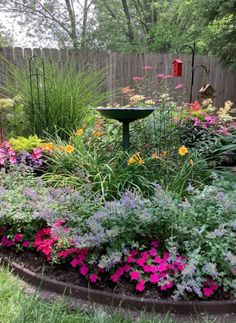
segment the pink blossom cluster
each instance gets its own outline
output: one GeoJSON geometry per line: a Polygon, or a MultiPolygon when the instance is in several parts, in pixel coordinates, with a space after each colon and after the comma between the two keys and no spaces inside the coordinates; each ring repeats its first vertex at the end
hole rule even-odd
{"type": "Polygon", "coordinates": [[[28,239],[24,239],[24,235],[21,233],[16,233],[11,240],[7,235],[4,235],[4,232],[8,231],[6,227],[2,227],[0,231],[0,238],[2,234],[1,242],[2,246],[7,247],[20,246],[24,248],[29,248],[31,244],[31,243],[28,239]]]}
{"type": "MultiPolygon", "coordinates": [[[[76,248],[73,241],[68,241],[67,245],[60,244],[60,240],[56,232],[53,228],[60,228],[63,232],[68,232],[71,228],[65,228],[65,220],[58,220],[53,227],[46,227],[39,230],[35,233],[34,241],[30,241],[24,238],[24,233],[16,233],[10,240],[8,232],[8,228],[4,227],[0,228],[0,245],[11,248],[12,247],[21,246],[23,250],[30,247],[34,248],[45,256],[47,261],[53,261],[53,257],[57,257],[58,263],[65,261],[69,263],[74,268],[78,269],[79,273],[93,284],[97,283],[108,276],[113,283],[119,283],[121,278],[126,279],[126,282],[134,283],[136,292],[142,292],[151,285],[155,286],[162,292],[172,290],[175,286],[187,264],[187,258],[180,255],[172,258],[169,252],[161,252],[158,241],[152,241],[149,248],[144,250],[131,249],[123,261],[115,269],[105,271],[105,268],[101,268],[95,263],[89,265],[87,259],[89,255],[89,250],[76,248]]],[[[202,291],[205,298],[210,298],[219,287],[215,281],[208,277],[203,286],[202,291]]]]}
{"type": "Polygon", "coordinates": [[[17,161],[16,156],[16,152],[12,149],[11,145],[7,142],[3,142],[0,146],[0,166],[3,166],[7,164],[7,163],[12,164],[16,164],[17,161]]]}
{"type": "Polygon", "coordinates": [[[212,279],[208,278],[204,283],[203,293],[204,297],[208,298],[212,296],[213,295],[215,291],[217,291],[219,287],[218,284],[214,281],[212,279]]]}
{"type": "Polygon", "coordinates": [[[174,287],[174,280],[184,269],[186,265],[184,258],[182,256],[178,256],[173,260],[171,257],[169,252],[164,252],[161,258],[161,253],[158,247],[158,242],[154,240],[151,244],[151,248],[145,251],[131,250],[125,260],[125,265],[118,267],[115,272],[111,275],[110,279],[114,282],[117,283],[121,277],[127,274],[129,280],[136,283],[135,287],[136,291],[141,292],[145,290],[145,284],[153,284],[160,288],[161,291],[165,291],[174,287]]]}
{"type": "Polygon", "coordinates": [[[14,164],[18,164],[25,163],[27,166],[36,167],[36,168],[42,166],[43,160],[42,149],[40,148],[33,148],[32,152],[25,152],[27,151],[18,152],[13,149],[9,142],[5,141],[0,146],[0,167],[7,167],[14,164]]]}

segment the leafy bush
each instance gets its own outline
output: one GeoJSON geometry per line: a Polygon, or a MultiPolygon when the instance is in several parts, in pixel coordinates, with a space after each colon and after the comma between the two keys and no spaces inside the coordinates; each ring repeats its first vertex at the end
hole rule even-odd
{"type": "Polygon", "coordinates": [[[21,151],[25,151],[29,152],[33,149],[39,147],[41,147],[43,143],[43,140],[42,140],[35,135],[36,136],[23,137],[11,138],[10,137],[9,142],[11,146],[14,150],[19,152],[21,151]]]}
{"type": "Polygon", "coordinates": [[[135,282],[136,290],[140,292],[144,290],[147,285],[152,284],[162,292],[170,290],[176,299],[194,294],[201,298],[207,298],[217,294],[217,290],[235,292],[235,272],[236,268],[235,257],[236,243],[235,239],[236,219],[235,187],[228,193],[222,188],[227,186],[226,181],[216,186],[206,186],[202,192],[188,186],[189,196],[183,200],[179,196],[166,192],[158,185],[154,185],[154,195],[149,198],[144,198],[140,195],[128,191],[118,200],[107,202],[103,205],[89,196],[84,196],[70,189],[56,189],[48,188],[23,170],[6,174],[2,173],[0,179],[0,201],[2,206],[0,221],[2,228],[0,233],[2,244],[7,247],[12,247],[22,250],[26,248],[33,248],[43,253],[48,260],[54,263],[69,263],[73,267],[78,268],[81,275],[87,277],[93,284],[108,280],[115,283],[119,282],[121,277],[127,281],[135,282]]]}
{"type": "MultiPolygon", "coordinates": [[[[32,78],[33,82],[32,92],[30,85],[28,71],[27,69],[21,70],[7,62],[6,76],[7,84],[4,90],[9,96],[14,97],[17,95],[17,104],[14,111],[9,117],[9,122],[15,127],[17,132],[15,135],[31,135],[36,134],[44,138],[45,133],[52,135],[56,134],[63,137],[67,137],[67,131],[73,130],[80,126],[91,117],[91,108],[97,106],[107,98],[108,94],[104,92],[104,72],[96,69],[92,69],[88,66],[81,68],[78,71],[72,62],[67,62],[63,67],[59,64],[51,64],[45,60],[45,80],[41,78],[39,82],[45,81],[46,93],[46,98],[43,85],[38,87],[34,77],[32,78]],[[21,127],[17,127],[20,123],[21,127]]],[[[41,60],[36,65],[41,74],[42,70],[41,60]]]]}

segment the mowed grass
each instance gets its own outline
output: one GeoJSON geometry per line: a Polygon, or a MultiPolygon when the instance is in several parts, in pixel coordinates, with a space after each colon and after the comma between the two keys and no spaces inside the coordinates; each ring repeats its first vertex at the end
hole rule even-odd
{"type": "MultiPolygon", "coordinates": [[[[167,315],[163,318],[156,316],[151,319],[147,319],[142,315],[136,318],[128,318],[118,313],[114,314],[109,314],[102,310],[101,309],[93,311],[89,313],[83,310],[79,310],[73,311],[66,302],[57,300],[51,301],[42,301],[37,294],[31,295],[26,294],[19,280],[11,274],[8,270],[0,268],[0,323],[78,323],[83,323],[87,322],[94,323],[130,323],[134,322],[143,323],[173,323],[177,322],[173,316],[167,315]]],[[[193,322],[215,322],[215,320],[210,320],[206,319],[190,321],[193,322]]]]}

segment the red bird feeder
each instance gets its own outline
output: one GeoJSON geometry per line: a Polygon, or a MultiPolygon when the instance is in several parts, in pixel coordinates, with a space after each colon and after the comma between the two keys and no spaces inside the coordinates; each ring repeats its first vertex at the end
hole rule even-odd
{"type": "Polygon", "coordinates": [[[176,77],[181,77],[182,75],[182,71],[183,61],[181,59],[177,58],[172,61],[173,67],[173,76],[176,77]]]}

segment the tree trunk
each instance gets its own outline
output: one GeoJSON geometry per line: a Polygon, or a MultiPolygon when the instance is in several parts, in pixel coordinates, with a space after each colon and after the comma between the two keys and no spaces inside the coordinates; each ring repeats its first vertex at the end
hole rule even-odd
{"type": "Polygon", "coordinates": [[[128,5],[127,2],[127,0],[121,0],[122,2],[122,4],[123,8],[127,23],[128,31],[128,35],[127,33],[129,40],[129,41],[131,44],[134,43],[134,34],[131,22],[131,18],[128,5]]]}
{"type": "Polygon", "coordinates": [[[73,45],[74,48],[78,50],[79,44],[77,36],[76,27],[76,23],[75,14],[72,6],[70,0],[65,0],[66,6],[67,6],[67,10],[69,15],[71,31],[70,30],[70,35],[73,45]]]}

